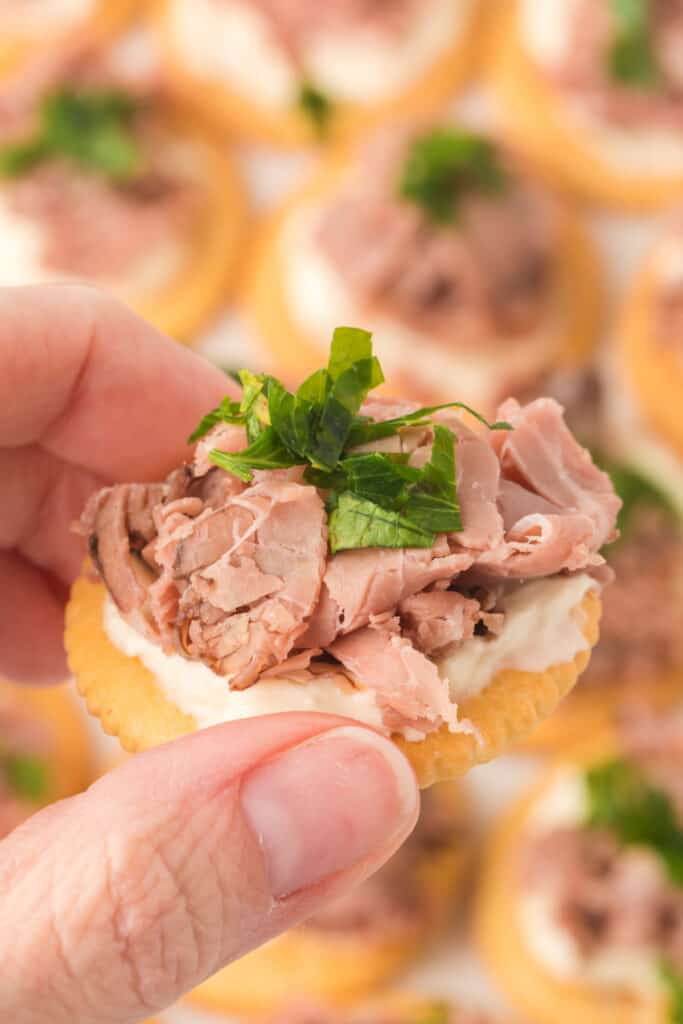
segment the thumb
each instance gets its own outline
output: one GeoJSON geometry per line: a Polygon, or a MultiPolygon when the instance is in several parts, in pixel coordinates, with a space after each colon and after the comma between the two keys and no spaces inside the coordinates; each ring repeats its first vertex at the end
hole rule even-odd
{"type": "Polygon", "coordinates": [[[164,1007],[219,968],[315,911],[319,906],[376,870],[409,834],[417,817],[418,797],[413,771],[394,744],[368,729],[331,716],[287,714],[231,723],[203,731],[138,756],[94,785],[87,793],[42,812],[0,844],[0,1019],[19,1024],[128,1024],[164,1007]]]}

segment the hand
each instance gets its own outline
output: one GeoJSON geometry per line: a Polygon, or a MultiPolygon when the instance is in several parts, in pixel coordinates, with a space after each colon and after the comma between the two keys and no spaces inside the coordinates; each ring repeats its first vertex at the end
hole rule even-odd
{"type": "MultiPolygon", "coordinates": [[[[395,746],[370,730],[330,716],[295,714],[263,717],[208,729],[135,758],[79,796],[43,811],[0,843],[0,1020],[26,1024],[130,1024],[162,1008],[222,966],[295,923],[378,868],[404,840],[416,821],[418,799],[413,772],[395,746]]],[[[0,291],[0,674],[47,682],[66,673],[62,642],[63,608],[68,586],[79,570],[84,550],[69,529],[91,491],[111,481],[160,478],[185,455],[182,439],[227,389],[223,374],[164,338],[112,301],[85,287],[57,286],[0,291]]]]}

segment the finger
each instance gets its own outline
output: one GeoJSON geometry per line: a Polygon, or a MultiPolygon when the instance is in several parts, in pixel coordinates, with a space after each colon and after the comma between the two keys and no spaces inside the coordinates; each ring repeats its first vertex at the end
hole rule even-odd
{"type": "Polygon", "coordinates": [[[47,577],[16,553],[0,551],[0,676],[19,682],[48,683],[60,682],[67,677],[68,671],[63,640],[64,628],[64,595],[60,595],[47,577]]]}
{"type": "Polygon", "coordinates": [[[231,388],[223,372],[169,340],[110,297],[91,288],[55,285],[0,289],[0,446],[17,446],[40,443],[47,451],[110,480],[147,480],[161,477],[186,456],[185,439],[203,414],[231,388]]]}
{"type": "Polygon", "coordinates": [[[0,1019],[26,1024],[49,1020],[53,1024],[128,1024],[167,1005],[223,965],[294,924],[372,872],[392,854],[414,826],[418,808],[415,779],[406,759],[390,741],[367,729],[327,715],[276,715],[215,727],[140,756],[96,784],[87,794],[42,813],[0,845],[0,886],[3,896],[0,938],[0,1019]]]}

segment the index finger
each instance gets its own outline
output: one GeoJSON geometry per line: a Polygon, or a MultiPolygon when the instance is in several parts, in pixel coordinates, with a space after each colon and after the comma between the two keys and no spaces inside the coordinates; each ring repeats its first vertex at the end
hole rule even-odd
{"type": "Polygon", "coordinates": [[[37,444],[62,459],[112,481],[157,479],[187,457],[186,439],[203,414],[233,388],[220,370],[160,334],[114,299],[87,286],[51,285],[0,289],[0,448],[37,444]]]}

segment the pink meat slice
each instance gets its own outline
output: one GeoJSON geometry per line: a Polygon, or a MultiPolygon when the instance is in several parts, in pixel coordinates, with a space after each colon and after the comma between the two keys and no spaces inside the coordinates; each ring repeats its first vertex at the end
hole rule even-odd
{"type": "Polygon", "coordinates": [[[456,591],[439,590],[433,589],[412,595],[400,602],[398,608],[403,635],[412,641],[415,647],[428,655],[462,643],[473,635],[475,626],[480,616],[480,603],[476,600],[468,598],[456,591]]]}
{"type": "Polygon", "coordinates": [[[364,549],[345,551],[333,556],[327,563],[320,602],[310,622],[308,631],[303,639],[303,644],[326,647],[340,634],[347,634],[369,623],[372,616],[392,611],[405,598],[422,590],[439,581],[451,581],[473,564],[473,556],[467,551],[451,552],[447,538],[442,534],[431,549],[364,549]]]}
{"type": "Polygon", "coordinates": [[[231,499],[224,508],[195,523],[193,532],[178,546],[175,571],[184,586],[179,606],[181,639],[187,655],[207,662],[236,688],[248,686],[265,670],[285,661],[303,632],[318,599],[325,564],[327,535],[323,502],[314,488],[290,482],[272,483],[257,484],[231,499]]]}
{"type": "Polygon", "coordinates": [[[331,644],[328,649],[361,685],[375,691],[377,702],[384,713],[384,722],[390,728],[402,728],[408,722],[418,729],[429,732],[445,724],[451,729],[462,731],[468,727],[458,720],[457,705],[451,701],[447,682],[441,678],[435,663],[415,648],[406,637],[401,636],[398,620],[382,617],[380,621],[356,630],[331,644]]]}

